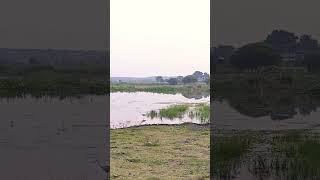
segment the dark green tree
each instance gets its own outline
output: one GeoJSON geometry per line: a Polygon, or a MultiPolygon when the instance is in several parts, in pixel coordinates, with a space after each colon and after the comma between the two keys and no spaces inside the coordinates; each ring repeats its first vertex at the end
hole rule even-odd
{"type": "Polygon", "coordinates": [[[170,78],[166,81],[171,85],[177,85],[178,83],[178,79],[176,78],[170,78]]]}
{"type": "Polygon", "coordinates": [[[197,77],[193,75],[189,75],[185,76],[182,80],[182,81],[184,84],[193,83],[197,82],[197,77]]]}
{"type": "Polygon", "coordinates": [[[164,82],[163,77],[161,76],[156,76],[156,81],[160,83],[164,82]]]}
{"type": "Polygon", "coordinates": [[[278,65],[280,62],[280,57],[278,54],[274,53],[273,49],[271,47],[264,43],[252,43],[254,44],[249,44],[244,46],[240,48],[231,56],[230,61],[231,65],[238,69],[245,70],[259,71],[261,68],[274,65],[278,65]]]}

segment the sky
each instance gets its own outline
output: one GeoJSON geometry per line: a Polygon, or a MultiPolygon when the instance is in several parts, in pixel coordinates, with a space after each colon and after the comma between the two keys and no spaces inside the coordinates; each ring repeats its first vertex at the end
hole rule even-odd
{"type": "Polygon", "coordinates": [[[107,49],[108,43],[108,22],[109,18],[106,0],[0,0],[0,48],[35,48],[46,49],[50,48],[55,49],[82,49],[103,50],[107,49]]]}
{"type": "Polygon", "coordinates": [[[110,0],[110,7],[110,69],[111,77],[144,77],[160,75],[165,76],[189,75],[197,70],[210,73],[210,0],[110,0]]]}
{"type": "Polygon", "coordinates": [[[320,1],[286,0],[243,0],[239,1],[231,0],[214,0],[210,5],[212,6],[211,23],[211,42],[212,46],[216,46],[218,44],[228,44],[238,46],[248,43],[263,40],[273,29],[281,29],[296,33],[299,35],[304,33],[309,34],[318,39],[320,39],[320,24],[317,20],[319,16],[320,1]]]}

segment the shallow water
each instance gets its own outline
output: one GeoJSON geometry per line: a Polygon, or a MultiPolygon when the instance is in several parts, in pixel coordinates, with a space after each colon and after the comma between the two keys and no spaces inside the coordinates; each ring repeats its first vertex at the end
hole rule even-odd
{"type": "Polygon", "coordinates": [[[145,115],[152,110],[158,110],[167,107],[171,105],[178,104],[191,103],[189,104],[198,103],[207,103],[210,101],[210,97],[204,97],[199,99],[191,98],[187,98],[181,94],[162,94],[145,92],[141,92],[127,93],[118,92],[116,93],[111,93],[110,108],[110,127],[114,129],[117,128],[123,128],[127,127],[144,125],[153,124],[179,124],[187,122],[196,123],[201,123],[201,120],[194,118],[192,119],[186,115],[181,119],[177,118],[173,119],[159,118],[150,118],[145,115]]]}
{"type": "MultiPolygon", "coordinates": [[[[297,167],[293,165],[299,165],[290,156],[290,151],[280,150],[278,154],[274,153],[272,154],[271,146],[274,142],[272,137],[279,136],[279,131],[284,135],[290,135],[288,130],[295,130],[295,132],[307,132],[308,135],[313,136],[320,131],[320,120],[319,122],[320,112],[318,106],[315,104],[310,104],[304,103],[305,107],[288,106],[287,110],[272,108],[273,112],[281,112],[284,117],[276,118],[272,112],[263,114],[264,112],[259,110],[260,106],[248,106],[252,107],[252,111],[243,111],[247,109],[242,106],[251,105],[240,102],[241,101],[231,104],[226,100],[212,102],[213,118],[211,122],[213,128],[214,126],[213,132],[217,132],[216,129],[225,130],[225,135],[227,136],[232,134],[233,130],[238,130],[245,135],[248,132],[255,132],[261,136],[262,135],[264,140],[254,144],[244,156],[240,158],[241,165],[240,167],[230,168],[230,173],[233,176],[229,178],[215,178],[218,179],[246,179],[264,179],[268,180],[275,179],[296,179],[319,179],[319,175],[320,169],[318,165],[314,168],[302,167],[297,167]],[[284,168],[277,169],[276,165],[277,162],[281,162],[284,168]],[[295,178],[300,173],[308,178],[295,178]],[[255,115],[260,112],[264,115],[255,115]]],[[[306,157],[302,156],[297,162],[306,157]]],[[[314,139],[319,141],[319,136],[314,139]]],[[[299,143],[295,140],[293,144],[299,143]]],[[[254,140],[254,136],[250,138],[254,140]]]]}
{"type": "Polygon", "coordinates": [[[256,117],[249,116],[241,113],[236,109],[230,105],[227,101],[218,102],[217,100],[212,103],[213,118],[211,124],[216,128],[220,129],[224,129],[247,130],[278,130],[301,129],[317,129],[320,125],[319,116],[320,118],[320,111],[317,109],[307,114],[301,114],[297,109],[290,117],[282,119],[274,119],[269,115],[267,115],[256,117]]]}
{"type": "Polygon", "coordinates": [[[99,160],[102,165],[107,164],[107,146],[106,141],[108,132],[107,119],[108,97],[104,96],[87,96],[80,99],[67,99],[61,100],[57,98],[42,98],[36,99],[31,97],[11,99],[0,99],[0,112],[1,116],[0,127],[0,179],[68,179],[72,180],[85,179],[105,180],[106,173],[99,167],[95,161],[99,160]]]}

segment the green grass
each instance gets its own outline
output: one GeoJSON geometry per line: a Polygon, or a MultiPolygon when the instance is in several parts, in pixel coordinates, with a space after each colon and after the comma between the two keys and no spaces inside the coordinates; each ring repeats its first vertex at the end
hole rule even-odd
{"type": "MultiPolygon", "coordinates": [[[[316,134],[295,130],[289,130],[287,131],[273,131],[265,133],[263,132],[248,131],[230,132],[215,135],[213,142],[211,167],[216,179],[232,179],[232,176],[237,175],[241,167],[247,169],[249,174],[258,179],[262,177],[269,179],[320,179],[320,159],[319,155],[320,149],[320,137],[316,134]]],[[[247,175],[239,174],[238,177],[247,177],[247,175]]]]}
{"type": "Polygon", "coordinates": [[[62,98],[71,96],[80,97],[78,96],[89,94],[104,95],[108,94],[109,89],[107,83],[102,75],[93,75],[88,78],[88,74],[83,73],[63,72],[58,72],[46,70],[41,70],[41,71],[25,73],[19,76],[6,76],[2,79],[0,79],[0,97],[22,97],[28,95],[35,97],[49,96],[60,97],[62,98]]]}
{"type": "Polygon", "coordinates": [[[196,105],[195,110],[195,116],[199,118],[200,120],[205,121],[209,121],[210,117],[210,104],[205,103],[201,103],[201,104],[196,105]]]}
{"type": "Polygon", "coordinates": [[[160,111],[153,110],[147,113],[147,116],[151,118],[152,119],[156,117],[163,118],[173,119],[176,118],[183,118],[184,115],[188,113],[188,116],[192,119],[196,118],[200,120],[203,123],[208,123],[210,119],[210,104],[206,103],[200,103],[195,105],[191,104],[186,104],[174,105],[158,110],[160,111]]]}
{"type": "Polygon", "coordinates": [[[147,126],[131,128],[111,130],[110,151],[111,155],[111,159],[110,163],[111,167],[111,179],[197,179],[209,179],[210,145],[210,131],[208,126],[202,126],[192,125],[181,125],[167,126],[163,125],[155,126],[147,126]]]}
{"type": "Polygon", "coordinates": [[[149,92],[158,93],[171,94],[182,93],[189,94],[201,92],[205,92],[209,93],[209,86],[207,85],[167,85],[161,84],[163,85],[153,84],[111,84],[110,88],[110,92],[149,92]]]}
{"type": "Polygon", "coordinates": [[[246,156],[254,142],[254,139],[249,136],[244,136],[240,134],[236,135],[228,136],[217,136],[214,141],[212,151],[211,170],[212,172],[213,170],[214,177],[218,179],[230,179],[235,172],[240,168],[242,163],[242,159],[246,156]]]}
{"type": "Polygon", "coordinates": [[[162,117],[165,118],[171,119],[178,118],[182,118],[183,116],[189,108],[189,106],[187,105],[181,104],[183,105],[173,105],[163,109],[160,109],[159,114],[162,119],[162,117]]]}
{"type": "Polygon", "coordinates": [[[116,85],[112,84],[110,88],[110,91],[113,92],[148,92],[161,93],[165,93],[172,94],[177,93],[178,89],[178,87],[177,86],[159,85],[142,85],[124,84],[118,84],[116,85]]]}
{"type": "Polygon", "coordinates": [[[271,171],[275,174],[280,172],[286,175],[290,179],[294,178],[299,179],[311,179],[315,177],[320,178],[320,159],[319,155],[320,149],[320,141],[319,136],[317,136],[299,133],[292,133],[287,135],[277,137],[273,139],[272,144],[273,160],[271,166],[271,171]]]}

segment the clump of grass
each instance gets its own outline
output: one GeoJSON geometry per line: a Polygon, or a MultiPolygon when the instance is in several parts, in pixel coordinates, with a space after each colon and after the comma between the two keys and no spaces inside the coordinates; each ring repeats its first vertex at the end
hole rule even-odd
{"type": "Polygon", "coordinates": [[[146,143],[145,141],[144,146],[151,147],[153,147],[160,146],[159,141],[159,139],[154,139],[150,137],[147,137],[146,139],[146,143]]]}
{"type": "Polygon", "coordinates": [[[202,121],[209,121],[210,115],[210,105],[205,103],[200,103],[202,104],[198,104],[195,109],[195,116],[199,118],[202,121]]]}
{"type": "Polygon", "coordinates": [[[275,176],[279,176],[279,174],[283,174],[289,179],[295,178],[300,179],[311,179],[314,177],[320,178],[320,159],[319,155],[320,149],[320,144],[319,137],[315,136],[298,134],[299,133],[290,133],[283,136],[275,137],[272,142],[273,148],[273,157],[271,166],[271,170],[275,176]]]}
{"type": "Polygon", "coordinates": [[[214,177],[218,179],[229,179],[234,175],[239,168],[244,157],[249,151],[249,149],[253,143],[252,139],[251,138],[240,136],[232,136],[230,137],[218,137],[216,138],[214,143],[213,144],[212,153],[211,153],[213,157],[211,163],[212,161],[211,166],[214,177]]]}
{"type": "Polygon", "coordinates": [[[162,119],[162,117],[170,119],[178,118],[182,118],[184,114],[185,114],[189,107],[188,105],[173,105],[166,108],[162,109],[160,109],[159,114],[162,119]]]}
{"type": "Polygon", "coordinates": [[[151,110],[151,111],[147,113],[147,117],[150,117],[152,119],[156,117],[158,117],[158,112],[154,110],[151,110]]]}

